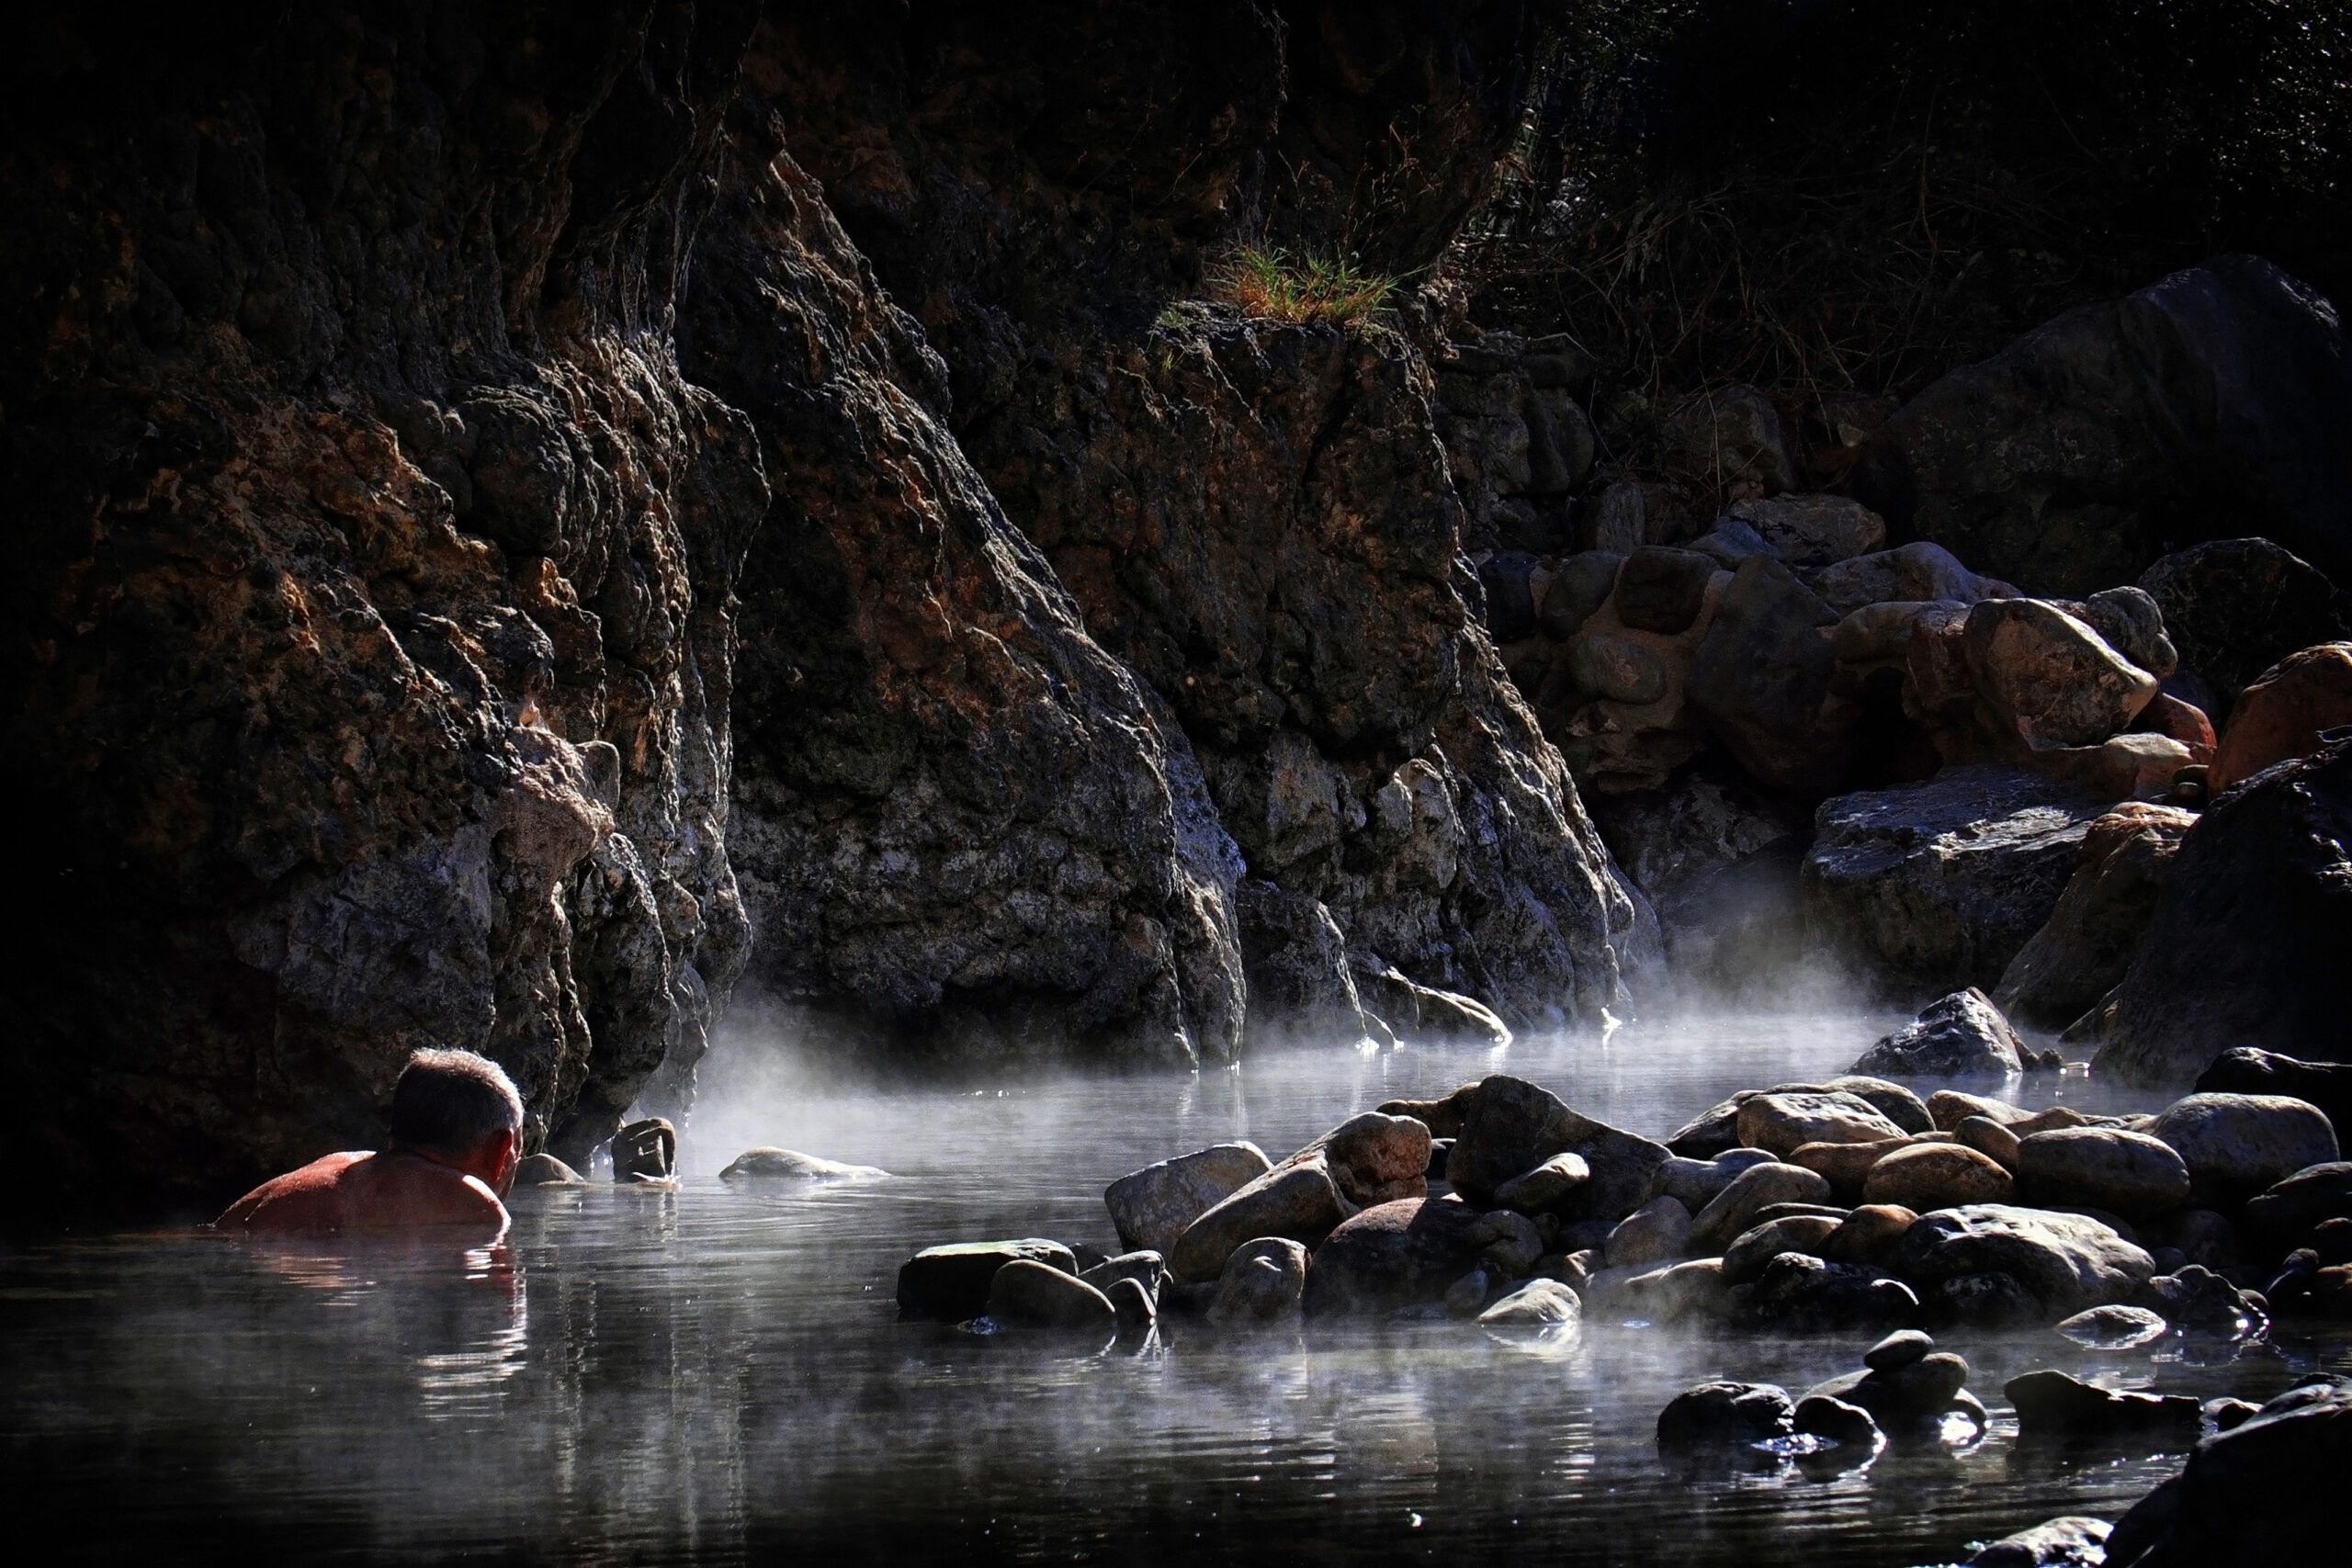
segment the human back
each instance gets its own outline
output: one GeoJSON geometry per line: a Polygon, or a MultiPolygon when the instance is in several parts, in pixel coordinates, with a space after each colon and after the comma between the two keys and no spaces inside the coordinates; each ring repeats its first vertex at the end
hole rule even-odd
{"type": "Polygon", "coordinates": [[[502,1235],[509,1220],[501,1198],[511,1183],[521,1148],[522,1102],[510,1078],[496,1064],[469,1051],[427,1050],[413,1054],[395,1087],[387,1146],[382,1150],[332,1153],[261,1185],[232,1205],[214,1224],[222,1232],[253,1235],[347,1235],[452,1226],[502,1235]]]}

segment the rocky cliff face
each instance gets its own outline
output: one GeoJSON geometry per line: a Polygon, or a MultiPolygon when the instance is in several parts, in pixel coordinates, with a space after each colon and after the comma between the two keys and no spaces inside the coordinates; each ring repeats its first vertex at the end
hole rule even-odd
{"type": "Polygon", "coordinates": [[[1502,674],[1479,618],[1415,328],[1265,323],[1198,302],[1206,258],[1238,236],[1351,247],[1398,271],[1431,259],[1482,190],[1512,122],[1520,6],[1036,5],[1013,17],[925,4],[869,16],[640,0],[603,9],[347,7],[154,17],[55,9],[11,68],[1,243],[0,439],[13,517],[6,767],[22,815],[32,930],[8,952],[6,1078],[47,1184],[135,1199],[210,1198],[277,1165],[377,1138],[390,1077],[413,1044],[475,1045],[514,1071],[537,1143],[580,1159],[633,1101],[683,1106],[712,1014],[741,973],[898,1048],[1082,1049],[1192,1060],[1238,1051],[1253,962],[1284,1006],[1419,1010],[1434,986],[1543,1021],[1610,999],[1636,918],[1559,764],[1502,674]]]}

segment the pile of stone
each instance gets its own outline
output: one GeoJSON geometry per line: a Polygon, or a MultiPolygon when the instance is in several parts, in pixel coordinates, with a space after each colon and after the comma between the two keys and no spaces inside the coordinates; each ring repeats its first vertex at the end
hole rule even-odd
{"type": "MultiPolygon", "coordinates": [[[[2324,1112],[2288,1096],[2198,1092],[2152,1116],[2098,1117],[2058,1107],[2038,1111],[1952,1088],[1920,1097],[1890,1079],[1860,1075],[1742,1091],[1658,1142],[1586,1117],[1536,1084],[1498,1074],[1432,1101],[1393,1101],[1351,1118],[1277,1164],[1250,1144],[1217,1145],[1130,1173],[1105,1192],[1124,1253],[1108,1258],[1035,1239],[934,1248],[909,1261],[899,1280],[904,1315],[1143,1335],[1171,1303],[1216,1325],[1277,1324],[1350,1314],[1453,1317],[1570,1334],[1589,1311],[1621,1318],[1803,1331],[2057,1323],[2084,1342],[2116,1341],[2144,1326],[2237,1339],[2260,1337],[2275,1310],[2340,1312],[2352,1296],[2352,1173],[2324,1112]],[[993,1281],[1018,1262],[1017,1290],[993,1281]]],[[[1997,1011],[1977,996],[1937,1009],[1872,1049],[1873,1057],[1964,1027],[1994,1052],[2016,1050],[1997,1011]]]]}

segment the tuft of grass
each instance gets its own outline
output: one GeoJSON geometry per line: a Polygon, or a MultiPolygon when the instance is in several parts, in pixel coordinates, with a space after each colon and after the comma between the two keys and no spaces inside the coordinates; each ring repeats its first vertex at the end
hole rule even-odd
{"type": "Polygon", "coordinates": [[[1371,316],[1385,308],[1403,279],[1363,270],[1354,256],[1291,252],[1281,247],[1242,246],[1230,253],[1210,275],[1216,296],[1251,316],[1293,322],[1325,322],[1344,325],[1371,316]]]}

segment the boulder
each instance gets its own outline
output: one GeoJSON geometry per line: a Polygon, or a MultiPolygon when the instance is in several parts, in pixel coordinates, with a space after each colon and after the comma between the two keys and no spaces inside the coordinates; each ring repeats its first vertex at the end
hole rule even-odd
{"type": "Polygon", "coordinates": [[[2086,1346],[2100,1348],[2130,1348],[2161,1337],[2170,1330],[2165,1318],[2158,1313],[2145,1307],[2109,1304],[2075,1314],[2054,1325],[2055,1332],[2086,1346]]]}
{"type": "Polygon", "coordinates": [[[2342,1547],[2341,1482],[2352,1470],[2352,1379],[2316,1375],[2265,1403],[2252,1418],[2195,1444],[2181,1475],[2165,1483],[2120,1518],[2109,1538],[2107,1562],[2113,1568],[2267,1568],[2270,1564],[2319,1563],[2336,1560],[2342,1547]]]}
{"type": "Polygon", "coordinates": [[[1693,657],[1685,692],[1690,704],[1747,773],[1770,788],[1816,795],[1834,786],[1850,760],[1859,711],[1849,712],[1826,703],[1837,666],[1826,631],[1839,616],[1777,561],[1761,556],[1742,563],[1716,601],[1710,627],[1693,657]]]}
{"type": "Polygon", "coordinates": [[[2100,1437],[2172,1432],[2192,1442],[2203,1417],[2200,1402],[2194,1397],[2102,1389],[2058,1370],[2029,1371],[2007,1382],[2003,1393],[2016,1409],[2022,1436],[2100,1437]]]}
{"type": "Polygon", "coordinates": [[[1560,1281],[1536,1278],[1503,1296],[1478,1314],[1479,1325],[1490,1328],[1539,1328],[1555,1334],[1576,1327],[1581,1321],[1582,1303],[1577,1293],[1560,1281]]]}
{"type": "Polygon", "coordinates": [[[1792,1416],[1795,1432],[1821,1437],[1844,1446],[1872,1447],[1884,1436],[1869,1411],[1829,1395],[1809,1394],[1797,1402],[1792,1416]]]}
{"type": "Polygon", "coordinates": [[[1752,386],[1736,384],[1694,394],[1671,409],[1660,423],[1661,457],[1679,476],[1716,492],[1775,494],[1794,489],[1796,474],[1775,405],[1768,395],[1752,386]]]}
{"type": "MultiPolygon", "coordinates": [[[[1363,995],[1355,981],[1344,937],[1328,906],[1308,894],[1287,890],[1261,878],[1242,878],[1235,886],[1234,910],[1246,981],[1246,1024],[1252,1039],[1266,1033],[1295,1033],[1311,1037],[1390,1041],[1383,1021],[1366,1013],[1363,995]]],[[[1309,831],[1325,830],[1328,800],[1308,810],[1309,831]]]]}
{"type": "Polygon", "coordinates": [[[1710,555],[1727,569],[1735,570],[1747,559],[1760,556],[1776,557],[1776,553],[1748,524],[1727,518],[1718,519],[1713,529],[1690,542],[1690,547],[1710,555]]]}
{"type": "Polygon", "coordinates": [[[1448,1287],[1471,1269],[1493,1237],[1481,1214],[1463,1202],[1408,1199],[1364,1210],[1338,1227],[1313,1251],[1301,1305],[1308,1317],[1385,1313],[1442,1301],[1448,1287]]]}
{"type": "Polygon", "coordinates": [[[1886,1253],[1886,1266],[1917,1287],[1931,1289],[1964,1276],[2005,1274],[2028,1294],[2044,1315],[2060,1319],[2091,1306],[2123,1302],[2155,1271],[2150,1256],[2103,1223],[2082,1215],[1994,1204],[1973,1204],[1918,1215],[1886,1253]]]}
{"type": "MultiPolygon", "coordinates": [[[[1926,1101],[1936,1128],[1950,1132],[1969,1117],[1982,1117],[2024,1134],[2025,1125],[2044,1113],[2033,1112],[2006,1101],[1957,1090],[1938,1090],[1926,1101]]],[[[2067,1124],[2081,1124],[2080,1113],[2068,1112],[2075,1120],[2067,1124]]],[[[2030,1131],[2045,1130],[2037,1123],[2030,1131]]]]}
{"type": "Polygon", "coordinates": [[[614,1134],[612,1141],[613,1179],[617,1184],[636,1180],[667,1181],[674,1178],[677,1141],[675,1128],[668,1119],[656,1116],[628,1123],[614,1134]]]}
{"type": "Polygon", "coordinates": [[[2270,668],[2241,693],[2212,754],[2207,789],[2215,795],[2280,761],[2310,755],[2322,747],[2321,733],[2352,725],[2352,642],[2337,641],[2298,650],[2270,668]]]}
{"type": "Polygon", "coordinates": [[[1351,1206],[1360,1208],[1426,1194],[1426,1173],[1430,1160],[1431,1135],[1427,1126],[1415,1118],[1375,1111],[1362,1112],[1313,1141],[1284,1163],[1292,1164],[1318,1154],[1324,1157],[1337,1189],[1351,1206]]]}
{"type": "Polygon", "coordinates": [[[1668,1195],[1649,1200],[1611,1230],[1603,1250],[1607,1265],[1613,1268],[1678,1259],[1688,1252],[1692,1223],[1690,1212],[1682,1202],[1668,1195]]]}
{"type": "Polygon", "coordinates": [[[2352,966],[2342,963],[2340,933],[2352,928],[2352,742],[2278,766],[2230,792],[2207,809],[2182,842],[2143,942],[2113,997],[2100,1010],[2095,1070],[2139,1083],[2186,1082],[2222,1051],[2251,1039],[2299,1058],[2327,1060],[2352,1055],[2344,1021],[2352,1012],[2352,966]]]}
{"type": "Polygon", "coordinates": [[[2154,1276],[2136,1292],[2132,1303],[2161,1314],[2170,1325],[2193,1334],[2236,1340],[2268,1323],[2260,1297],[2251,1297],[2211,1270],[2198,1265],[2184,1265],[2172,1273],[2154,1276]]]}
{"type": "Polygon", "coordinates": [[[1539,626],[1544,636],[1557,642],[1568,642],[1613,592],[1618,573],[1627,558],[1623,552],[1593,549],[1568,557],[1548,583],[1539,614],[1539,626]]]}
{"type": "Polygon", "coordinates": [[[1132,1280],[1137,1282],[1156,1303],[1169,1275],[1161,1254],[1151,1250],[1138,1250],[1115,1256],[1079,1270],[1079,1278],[1110,1296],[1112,1284],[1120,1280],[1132,1280]]]}
{"type": "Polygon", "coordinates": [[[1497,1186],[1492,1196],[1496,1205],[1531,1215],[1553,1210],[1590,1179],[1590,1168],[1579,1155],[1565,1152],[1555,1155],[1532,1169],[1497,1186]]]}
{"type": "Polygon", "coordinates": [[[2152,918],[2177,850],[2197,818],[2180,807],[2130,801],[2093,819],[2079,847],[2074,869],[2045,924],[2024,945],[2007,965],[1993,996],[1998,1006],[2031,1024],[2059,1029],[2082,1016],[2121,980],[2152,918]]]}
{"type": "Polygon", "coordinates": [[[2005,1171],[2013,1175],[2018,1168],[2021,1136],[2005,1124],[1982,1115],[1971,1115],[1962,1119],[1953,1130],[1952,1135],[1957,1143],[1991,1159],[2005,1171]]]}
{"type": "Polygon", "coordinates": [[[2087,1568],[2107,1562],[2103,1547],[2112,1529],[2107,1521],[2086,1516],[2063,1516],[1986,1544],[1966,1559],[1962,1568],[2087,1568]]]}
{"type": "Polygon", "coordinates": [[[2267,1095],[2198,1093],[2176,1101],[2158,1116],[2150,1134],[2172,1147],[2182,1158],[2190,1175],[2192,1195],[2201,1201],[2233,1206],[2308,1167],[2333,1162],[2339,1156],[2338,1141],[2328,1115],[2301,1100],[2267,1095]]]}
{"type": "Polygon", "coordinates": [[[1956,1144],[1923,1144],[1893,1151],[1873,1165],[1863,1183],[1862,1194],[1867,1203],[1900,1206],[1920,1212],[1981,1203],[2007,1203],[2014,1196],[2015,1181],[2008,1171],[1985,1155],[1956,1144]]]}
{"type": "Polygon", "coordinates": [[[1885,1369],[1867,1369],[1828,1380],[1808,1391],[1806,1397],[1836,1398],[1867,1410],[1884,1427],[1907,1427],[1928,1421],[1953,1408],[1962,1397],[1970,1369],[1962,1357],[1948,1352],[1928,1351],[1885,1369]]]}
{"type": "Polygon", "coordinates": [[[1936,1347],[1933,1338],[1925,1332],[1915,1329],[1904,1329],[1889,1334],[1871,1347],[1863,1357],[1865,1369],[1891,1375],[1901,1369],[1926,1357],[1936,1347]]]}
{"type": "Polygon", "coordinates": [[[1745,1101],[1738,1113],[1737,1125],[1740,1144],[1784,1156],[1802,1145],[1819,1143],[1860,1144],[1902,1137],[1902,1129],[1860,1097],[1844,1093],[1768,1092],[1745,1101]]]}
{"type": "Polygon", "coordinates": [[[1656,1438],[1660,1450],[1670,1450],[1699,1447],[1744,1445],[1789,1436],[1793,1430],[1793,1407],[1786,1391],[1777,1385],[1719,1381],[1698,1384],[1677,1394],[1659,1414],[1656,1438]]]}
{"type": "Polygon", "coordinates": [[[1861,1074],[1949,1077],[2007,1076],[2023,1071],[2022,1043],[2001,1012],[1982,991],[1971,987],[1947,996],[1920,1011],[1911,1022],[1881,1039],[1854,1064],[1853,1070],[1861,1074]]]}
{"type": "Polygon", "coordinates": [[[994,1277],[1002,1268],[1015,1261],[1032,1262],[1075,1276],[1077,1260],[1069,1247],[1042,1237],[944,1245],[924,1249],[901,1266],[897,1278],[896,1300],[901,1320],[967,1321],[986,1312],[994,1277]]]}
{"type": "Polygon", "coordinates": [[[1690,1259],[1666,1268],[1648,1269],[1622,1280],[1607,1301],[1611,1311],[1626,1310],[1662,1323],[1694,1319],[1716,1320],[1724,1316],[1728,1306],[1728,1293],[1720,1258],[1690,1259]]]}
{"type": "Polygon", "coordinates": [[[1476,1098],[1480,1086],[1474,1082],[1461,1085],[1442,1098],[1431,1100],[1396,1100],[1384,1102],[1375,1108],[1384,1114],[1410,1117],[1422,1122],[1434,1139],[1453,1140],[1459,1135],[1465,1115],[1476,1098]]]}
{"type": "Polygon", "coordinates": [[[2250,1230],[2277,1243],[2299,1246],[2309,1233],[2326,1221],[2352,1216],[2352,1161],[2338,1160],[2307,1168],[2279,1182],[2246,1205],[2244,1220],[2250,1230]]]}
{"type": "Polygon", "coordinates": [[[2080,843],[2107,804],[2076,788],[2022,768],[1994,763],[1945,768],[1925,784],[1846,795],[1825,802],[1815,816],[1816,836],[1802,872],[1809,946],[1826,958],[1849,963],[1895,986],[1951,989],[1996,984],[2010,960],[2046,922],[2073,871],[2080,843]]]}
{"type": "Polygon", "coordinates": [[[1834,1263],[1799,1252],[1784,1251],[1771,1258],[1752,1285],[1736,1288],[1748,1292],[1736,1309],[1740,1319],[1751,1326],[1776,1326],[1806,1331],[1839,1328],[1879,1328],[1913,1322],[1920,1309],[1917,1294],[1902,1280],[1871,1267],[1834,1263]]]}
{"type": "Polygon", "coordinates": [[[2217,722],[2228,717],[2242,690],[2291,652],[2352,635],[2352,609],[2334,581],[2294,554],[2269,540],[2256,537],[2211,541],[2160,558],[2140,575],[2139,583],[2157,604],[2182,662],[2199,675],[2215,694],[2216,705],[2210,710],[2217,722]]]}
{"type": "Polygon", "coordinates": [[[1325,1156],[1317,1150],[1271,1169],[1206,1210],[1182,1232],[1167,1257],[1171,1271],[1181,1281],[1202,1282],[1217,1279],[1235,1249],[1257,1237],[1282,1236],[1309,1244],[1320,1243],[1349,1213],[1325,1156]]]}
{"type": "Polygon", "coordinates": [[[551,1155],[541,1153],[526,1156],[518,1162],[512,1184],[517,1190],[540,1187],[586,1185],[585,1179],[571,1167],[551,1155]]]}
{"type": "Polygon", "coordinates": [[[1205,1314],[1209,1322],[1221,1326],[1284,1322],[1298,1314],[1308,1266],[1307,1250],[1296,1241],[1279,1237],[1265,1237],[1248,1241],[1231,1254],[1217,1280],[1216,1294],[1205,1314]]]}
{"type": "Polygon", "coordinates": [[[2192,1185],[2187,1165],[2173,1148],[2157,1138],[2118,1127],[2076,1127],[2036,1133],[2020,1139],[2018,1177],[2025,1191],[2035,1201],[2053,1205],[2083,1205],[2110,1210],[2127,1216],[2161,1213],[2187,1201],[2192,1185]]]}
{"type": "Polygon", "coordinates": [[[2010,1328],[2041,1320],[2046,1314],[2040,1300],[2010,1273],[1999,1270],[1984,1270],[1948,1278],[1923,1291],[1923,1316],[1937,1325],[1991,1330],[2010,1328]]]}
{"type": "Polygon", "coordinates": [[[2176,674],[2179,662],[2177,650],[2166,635],[2161,607],[2146,591],[2134,585],[2101,590],[2081,602],[2064,606],[2077,618],[2092,627],[2113,649],[2132,664],[2161,679],[2176,674]]]}
{"type": "Polygon", "coordinates": [[[746,1150],[719,1172],[721,1179],[729,1181],[750,1179],[824,1180],[861,1180],[886,1177],[888,1173],[876,1167],[838,1162],[779,1147],[764,1146],[746,1150]]]}
{"type": "Polygon", "coordinates": [[[2196,1091],[2293,1097],[2316,1106],[2330,1118],[2341,1144],[2346,1127],[2352,1127],[2352,1063],[2306,1062],[2283,1054],[2239,1046],[2221,1054],[2195,1081],[2196,1091]]]}
{"type": "Polygon", "coordinates": [[[1924,1103],[1909,1089],[1883,1079],[1847,1075],[1820,1083],[1792,1083],[1738,1092],[1710,1108],[1668,1135],[1668,1145],[1677,1156],[1702,1160],[1716,1159],[1727,1155],[1753,1160],[1753,1156],[1740,1156],[1739,1113],[1748,1101],[1763,1094],[1849,1094],[1866,1101],[1905,1133],[1927,1131],[1934,1125],[1924,1103]]]}
{"type": "Polygon", "coordinates": [[[1709,1159],[1693,1159],[1676,1155],[1660,1168],[1658,1190],[1663,1195],[1675,1197],[1695,1214],[1728,1187],[1738,1175],[1756,1165],[1772,1163],[1772,1156],[1765,1151],[1733,1147],[1709,1159]]]}
{"type": "Polygon", "coordinates": [[[1818,569],[1883,549],[1886,535],[1884,520],[1851,497],[1819,494],[1787,494],[1736,502],[1728,515],[1751,526],[1785,564],[1800,570],[1818,569]]]}
{"type": "Polygon", "coordinates": [[[1785,1251],[1818,1258],[1825,1241],[1840,1227],[1841,1220],[1833,1217],[1803,1214],[1776,1218],[1753,1227],[1734,1240],[1723,1256],[1722,1275],[1726,1284],[1743,1284],[1758,1279],[1771,1261],[1785,1251]]]}
{"type": "Polygon", "coordinates": [[[1896,1204],[1865,1204],[1853,1209],[1820,1247],[1820,1253],[1826,1260],[1860,1264],[1876,1264],[1888,1255],[1917,1217],[1915,1212],[1896,1204]]]}
{"type": "Polygon", "coordinates": [[[1145,1168],[1115,1180],[1105,1190],[1105,1201],[1123,1247],[1130,1250],[1170,1251],[1183,1230],[1210,1208],[1272,1168],[1271,1160],[1252,1143],[1220,1144],[1145,1168]]]}
{"type": "Polygon", "coordinates": [[[1668,694],[1668,668],[1657,650],[1644,643],[1600,630],[1587,630],[1568,644],[1566,667],[1577,691],[1586,696],[1634,706],[1657,703],[1668,694]]]}
{"type": "MultiPolygon", "coordinates": [[[[1629,553],[1616,577],[1613,598],[1619,620],[1628,628],[1671,636],[1686,631],[1699,618],[1712,577],[1723,568],[1710,556],[1695,551],[1645,545],[1629,553]]],[[[1619,699],[1629,701],[1655,701],[1655,692],[1650,697],[1619,699]]]]}
{"type": "Polygon", "coordinates": [[[1025,1258],[1017,1258],[1005,1263],[992,1277],[985,1304],[986,1315],[1001,1328],[1034,1328],[1094,1336],[1106,1339],[1117,1330],[1117,1312],[1102,1292],[1058,1268],[1025,1258]]]}
{"type": "Polygon", "coordinates": [[[1829,1181],[1834,1195],[1841,1201],[1859,1201],[1870,1170],[1890,1153],[1911,1145],[1912,1138],[1907,1137],[1860,1144],[1815,1143],[1801,1145],[1788,1154],[1786,1162],[1817,1172],[1829,1181]]]}
{"type": "Polygon", "coordinates": [[[2157,691],[2157,678],[2125,660],[2087,625],[2050,602],[2027,599],[2000,599],[1983,602],[1969,610],[1963,639],[1964,654],[1977,691],[1996,716],[2033,749],[2094,746],[2124,730],[2157,691]]]}
{"type": "Polygon", "coordinates": [[[1588,1164],[1589,1179],[1563,1200],[1563,1218],[1614,1221],[1630,1213],[1650,1197],[1657,1171],[1670,1156],[1662,1145],[1581,1115],[1544,1089],[1521,1079],[1498,1074],[1482,1080],[1467,1101],[1448,1166],[1448,1180],[1459,1191],[1478,1203],[1491,1201],[1497,1187],[1561,1152],[1575,1153],[1588,1164]]]}
{"type": "Polygon", "coordinates": [[[1693,1218],[1689,1246],[1695,1251],[1711,1252],[1726,1247],[1753,1224],[1756,1213],[1770,1204],[1784,1202],[1826,1203],[1831,1196],[1830,1183],[1817,1173],[1787,1164],[1767,1163],[1744,1170],[1693,1218]]]}
{"type": "Polygon", "coordinates": [[[1993,598],[2013,596],[2017,591],[2007,584],[1977,576],[1942,546],[1923,539],[1895,548],[1856,557],[1821,570],[1814,578],[1814,591],[1841,616],[1876,604],[1939,602],[1964,607],[1993,598]]]}

